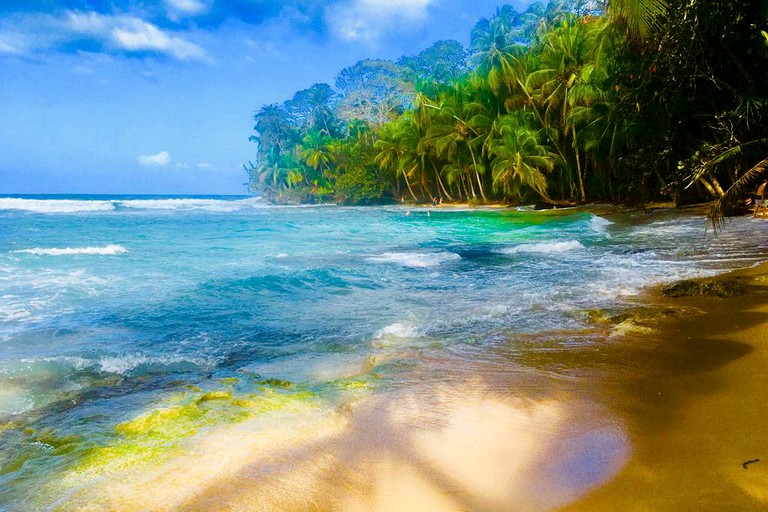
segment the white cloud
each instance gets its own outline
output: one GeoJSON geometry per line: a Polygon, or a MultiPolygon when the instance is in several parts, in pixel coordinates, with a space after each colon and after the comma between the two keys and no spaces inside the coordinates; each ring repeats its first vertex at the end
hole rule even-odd
{"type": "Polygon", "coordinates": [[[164,2],[167,12],[167,16],[171,21],[178,22],[186,18],[192,17],[204,14],[210,10],[210,1],[190,0],[165,0],[164,2]]]}
{"type": "Polygon", "coordinates": [[[108,16],[93,12],[89,13],[69,12],[67,21],[69,28],[76,34],[88,35],[102,41],[105,45],[130,52],[155,52],[167,54],[181,60],[202,59],[206,56],[204,50],[200,47],[179,37],[173,37],[164,32],[154,25],[138,18],[127,16],[108,16]]]}
{"type": "Polygon", "coordinates": [[[56,17],[50,15],[36,14],[25,15],[12,20],[0,20],[0,53],[29,53],[66,46],[77,46],[84,42],[90,48],[97,46],[97,53],[106,53],[137,52],[163,54],[181,60],[207,60],[206,53],[201,47],[181,37],[174,35],[136,17],[124,15],[105,15],[94,12],[66,11],[60,16],[56,17]]]}
{"type": "Polygon", "coordinates": [[[165,0],[166,7],[172,10],[194,15],[200,14],[207,11],[210,7],[206,3],[198,0],[165,0]]]}
{"type": "Polygon", "coordinates": [[[201,162],[196,165],[197,169],[204,170],[210,170],[214,169],[214,167],[211,163],[205,162],[201,162]]]}
{"type": "Polygon", "coordinates": [[[165,151],[162,151],[154,155],[141,155],[137,158],[140,165],[148,167],[161,167],[169,165],[171,161],[171,156],[169,152],[165,151]]]}
{"type": "Polygon", "coordinates": [[[20,53],[20,50],[14,46],[7,42],[2,38],[0,38],[0,53],[12,54],[16,54],[20,53]]]}
{"type": "Polygon", "coordinates": [[[206,55],[202,48],[181,38],[169,36],[152,24],[131,17],[123,25],[112,28],[110,35],[113,41],[120,48],[129,51],[154,51],[168,54],[180,60],[203,59],[206,55]]]}
{"type": "Polygon", "coordinates": [[[427,19],[427,9],[435,0],[352,0],[332,5],[326,11],[326,19],[337,36],[345,40],[374,43],[387,33],[400,30],[406,25],[411,25],[427,19]]]}

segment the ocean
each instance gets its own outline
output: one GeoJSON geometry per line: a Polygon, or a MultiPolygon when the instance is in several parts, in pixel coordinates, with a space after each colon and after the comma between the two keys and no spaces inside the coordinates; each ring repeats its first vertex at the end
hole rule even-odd
{"type": "MultiPolygon", "coordinates": [[[[280,430],[291,418],[334,412],[431,383],[449,382],[453,369],[465,376],[477,365],[567,376],[573,368],[526,368],[526,356],[550,349],[554,338],[567,343],[594,343],[592,311],[616,314],[635,306],[646,287],[676,280],[717,274],[765,261],[768,250],[768,223],[747,217],[734,219],[715,237],[704,216],[668,211],[647,212],[609,208],[555,210],[403,207],[273,206],[251,197],[87,196],[0,196],[0,510],[63,510],[81,507],[106,478],[122,478],[193,450],[197,442],[236,425],[257,425],[266,431],[280,430]]],[[[627,454],[618,426],[609,445],[627,454]]],[[[515,392],[534,401],[534,390],[522,388],[515,392]]],[[[598,471],[594,482],[607,477],[598,471]]]]}

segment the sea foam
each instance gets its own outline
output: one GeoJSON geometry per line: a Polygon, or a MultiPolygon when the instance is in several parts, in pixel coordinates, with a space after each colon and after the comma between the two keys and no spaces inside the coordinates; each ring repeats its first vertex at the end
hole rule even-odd
{"type": "Polygon", "coordinates": [[[524,244],[512,247],[503,248],[499,252],[510,255],[512,254],[527,253],[541,253],[545,254],[552,253],[562,253],[570,251],[584,249],[583,244],[576,240],[566,240],[568,241],[545,242],[540,243],[524,244]]]}
{"type": "Polygon", "coordinates": [[[115,209],[114,201],[100,200],[36,199],[8,198],[0,198],[0,211],[5,210],[14,210],[38,213],[66,213],[111,211],[115,209]]]}
{"type": "Polygon", "coordinates": [[[368,258],[367,261],[378,263],[389,263],[414,268],[424,268],[438,266],[445,262],[458,260],[462,258],[457,254],[449,252],[423,253],[409,252],[387,252],[379,256],[368,258]]]}
{"type": "Polygon", "coordinates": [[[264,206],[264,204],[259,202],[255,199],[231,200],[208,199],[186,198],[174,198],[172,199],[136,199],[119,201],[118,206],[122,208],[138,210],[147,210],[192,211],[199,210],[215,212],[232,212],[237,211],[243,208],[254,208],[264,206]]]}
{"type": "Polygon", "coordinates": [[[411,323],[401,322],[397,322],[392,324],[388,325],[376,332],[374,336],[375,339],[379,339],[387,337],[410,338],[420,337],[421,333],[417,326],[411,323]]]}
{"type": "Polygon", "coordinates": [[[613,224],[613,222],[602,217],[595,215],[591,215],[589,222],[590,228],[595,232],[603,234],[607,234],[607,227],[613,224]]]}
{"type": "Polygon", "coordinates": [[[127,253],[127,249],[120,245],[110,244],[110,245],[99,247],[67,248],[33,248],[14,251],[16,253],[24,253],[36,255],[63,256],[61,255],[115,255],[127,253]]]}

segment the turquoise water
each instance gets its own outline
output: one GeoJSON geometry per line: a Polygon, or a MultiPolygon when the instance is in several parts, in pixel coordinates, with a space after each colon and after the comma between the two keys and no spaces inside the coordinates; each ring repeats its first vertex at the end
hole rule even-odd
{"type": "MultiPolygon", "coordinates": [[[[240,396],[269,398],[274,409],[291,400],[334,405],[363,390],[378,393],[409,386],[418,358],[446,355],[466,359],[518,336],[586,328],[586,309],[621,309],[646,286],[682,278],[707,275],[764,261],[768,246],[768,224],[748,218],[735,219],[718,238],[707,231],[704,217],[622,211],[600,216],[580,210],[549,211],[427,209],[394,207],[349,208],[332,206],[276,207],[246,197],[72,197],[0,197],[0,490],[0,510],[49,509],[61,504],[62,488],[46,491],[43,484],[93,465],[98,450],[116,446],[159,454],[170,445],[161,431],[168,426],[169,436],[193,436],[200,430],[260,413],[226,401],[240,396]],[[151,409],[195,406],[195,415],[181,426],[155,425],[150,441],[124,438],[151,409]]],[[[116,458],[112,455],[97,463],[107,468],[116,458]]]]}

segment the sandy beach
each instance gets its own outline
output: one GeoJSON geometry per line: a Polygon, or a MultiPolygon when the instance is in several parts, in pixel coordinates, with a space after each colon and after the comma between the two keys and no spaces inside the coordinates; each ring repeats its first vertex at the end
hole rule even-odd
{"type": "Polygon", "coordinates": [[[563,510],[573,511],[628,510],[765,510],[768,506],[768,423],[765,419],[768,391],[766,367],[768,360],[768,265],[764,265],[728,274],[719,279],[738,279],[746,285],[746,295],[731,298],[701,297],[668,298],[653,294],[652,300],[675,311],[686,310],[691,314],[675,314],[660,323],[652,334],[630,337],[608,352],[606,378],[599,384],[612,408],[626,421],[634,455],[615,479],[563,510]],[[610,371],[618,363],[635,368],[625,374],[610,371]]]}

